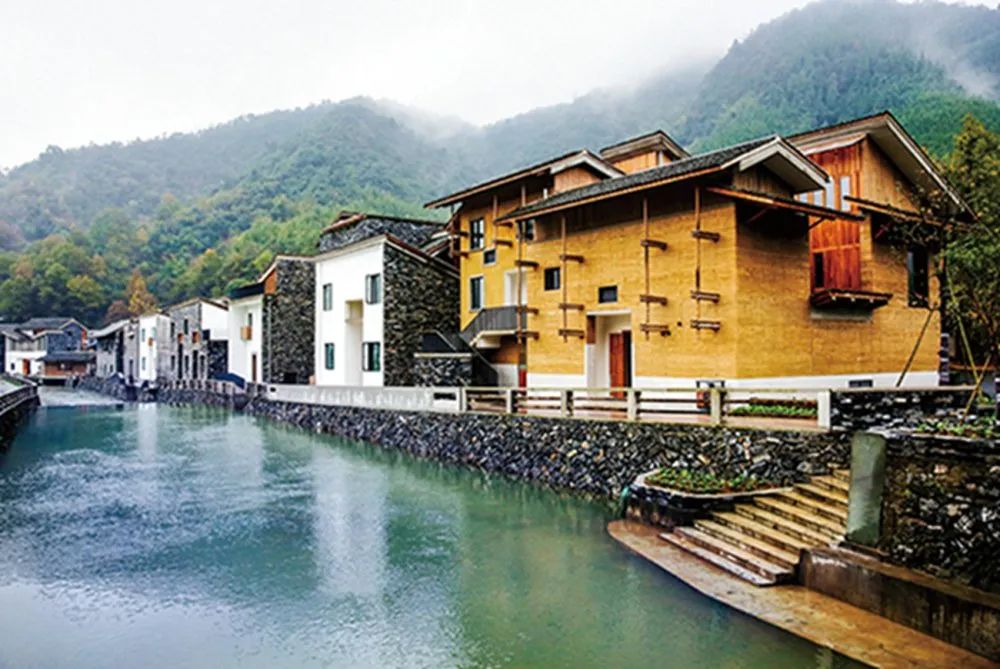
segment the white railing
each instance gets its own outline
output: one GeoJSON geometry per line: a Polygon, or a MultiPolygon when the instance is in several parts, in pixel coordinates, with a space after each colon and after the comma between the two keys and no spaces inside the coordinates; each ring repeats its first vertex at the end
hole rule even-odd
{"type": "Polygon", "coordinates": [[[271,400],[300,403],[409,411],[430,411],[454,413],[460,411],[460,391],[456,388],[400,387],[352,387],[270,384],[257,386],[255,394],[271,400]]]}

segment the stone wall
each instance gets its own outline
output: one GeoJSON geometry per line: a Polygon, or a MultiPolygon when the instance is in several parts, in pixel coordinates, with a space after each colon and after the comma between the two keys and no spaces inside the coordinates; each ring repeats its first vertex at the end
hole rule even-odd
{"type": "Polygon", "coordinates": [[[387,244],[384,253],[383,283],[384,287],[383,334],[383,384],[387,386],[415,386],[414,357],[420,346],[422,333],[428,331],[454,332],[458,327],[459,278],[452,268],[439,262],[418,257],[387,244]]]}
{"type": "Polygon", "coordinates": [[[827,471],[828,464],[847,465],[849,446],[848,435],[737,429],[475,414],[456,414],[386,411],[348,407],[310,405],[254,398],[245,408],[248,412],[314,430],[372,443],[428,458],[603,497],[615,497],[641,473],[665,465],[699,470],[710,470],[726,477],[748,472],[765,481],[783,484],[803,480],[810,474],[827,471]]]}
{"type": "Polygon", "coordinates": [[[126,383],[124,377],[115,376],[103,378],[95,376],[84,376],[78,377],[74,380],[74,387],[99,393],[119,399],[123,401],[135,401],[137,398],[137,386],[126,383]]]}
{"type": "Polygon", "coordinates": [[[1000,593],[1000,447],[1000,443],[993,441],[885,432],[885,481],[881,513],[881,527],[878,548],[886,553],[892,562],[985,590],[1000,593]]]}
{"type": "Polygon", "coordinates": [[[265,294],[262,315],[262,353],[261,358],[262,380],[266,383],[290,383],[307,384],[314,373],[315,305],[315,268],[311,261],[286,258],[278,258],[276,272],[276,291],[272,294],[265,294]]]}
{"type": "Polygon", "coordinates": [[[5,394],[0,400],[0,452],[6,450],[16,434],[19,425],[24,418],[39,405],[37,388],[30,386],[25,386],[5,394]]]}
{"type": "Polygon", "coordinates": [[[208,374],[207,378],[215,378],[219,375],[228,373],[228,340],[213,340],[208,341],[207,351],[208,367],[208,374]]]}
{"type": "Polygon", "coordinates": [[[473,385],[473,368],[472,353],[456,353],[452,354],[436,353],[417,353],[415,357],[412,373],[414,385],[425,387],[450,387],[469,386],[473,385]]]}
{"type": "Polygon", "coordinates": [[[963,409],[970,395],[971,390],[960,388],[942,388],[921,390],[904,388],[897,390],[839,390],[830,392],[830,416],[832,429],[851,432],[868,430],[873,428],[890,429],[915,426],[929,418],[942,418],[955,415],[963,409]]]}

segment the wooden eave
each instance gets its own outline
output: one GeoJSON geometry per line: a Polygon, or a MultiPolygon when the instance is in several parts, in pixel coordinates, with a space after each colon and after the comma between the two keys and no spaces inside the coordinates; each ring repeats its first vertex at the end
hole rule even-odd
{"type": "Polygon", "coordinates": [[[843,199],[858,205],[859,209],[888,216],[892,218],[913,222],[924,222],[933,225],[943,226],[945,223],[936,219],[923,217],[919,212],[900,208],[890,205],[876,202],[853,196],[845,195],[843,199]]]}
{"type": "Polygon", "coordinates": [[[728,169],[723,166],[718,166],[674,176],[618,190],[614,190],[558,205],[538,209],[526,214],[517,215],[516,211],[502,216],[497,220],[513,220],[517,221],[526,220],[602,201],[608,200],[674,183],[712,174],[723,172],[728,169]]]}
{"type": "Polygon", "coordinates": [[[768,208],[781,209],[824,219],[844,218],[859,221],[864,220],[865,216],[817,205],[806,203],[791,199],[750,190],[718,187],[707,187],[706,190],[720,196],[739,201],[754,203],[768,208]]]}

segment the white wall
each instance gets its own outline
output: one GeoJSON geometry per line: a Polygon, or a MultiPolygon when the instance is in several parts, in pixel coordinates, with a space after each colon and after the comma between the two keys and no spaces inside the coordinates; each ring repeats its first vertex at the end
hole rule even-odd
{"type": "Polygon", "coordinates": [[[261,352],[262,330],[262,313],[263,295],[257,295],[230,302],[227,314],[227,331],[231,334],[228,345],[228,371],[241,377],[249,382],[255,377],[251,372],[251,360],[255,353],[257,357],[257,364],[256,377],[258,382],[262,382],[262,357],[261,352]],[[248,315],[252,315],[252,335],[250,341],[244,341],[241,336],[241,328],[248,324],[248,315]]]}
{"type": "MultiPolygon", "coordinates": [[[[383,372],[362,372],[362,353],[361,342],[383,342],[383,303],[371,305],[364,303],[366,275],[383,273],[384,243],[380,243],[361,246],[322,256],[316,262],[316,284],[315,289],[316,309],[315,356],[316,384],[324,386],[383,386],[383,372]],[[335,366],[332,371],[325,368],[325,346],[328,342],[335,345],[335,366]],[[323,288],[324,284],[332,284],[333,301],[331,310],[323,311],[323,288]],[[361,322],[348,319],[348,303],[361,303],[361,322]]],[[[385,362],[384,345],[382,355],[383,369],[385,362]]],[[[383,278],[383,302],[385,290],[383,278]]]]}
{"type": "MultiPolygon", "coordinates": [[[[47,352],[43,350],[33,351],[13,351],[7,350],[5,354],[5,370],[9,373],[19,375],[23,374],[23,360],[29,360],[29,373],[32,375],[41,375],[43,370],[43,364],[39,361],[47,352]]],[[[10,339],[6,344],[10,345],[10,339]]]]}
{"type": "Polygon", "coordinates": [[[138,367],[137,375],[138,381],[156,381],[157,374],[158,335],[163,334],[158,332],[158,328],[162,327],[166,320],[156,313],[139,317],[138,367]]]}
{"type": "MultiPolygon", "coordinates": [[[[229,338],[229,317],[228,310],[219,307],[207,302],[202,302],[201,307],[201,327],[210,331],[210,338],[213,340],[225,340],[229,338]]],[[[236,334],[238,337],[238,330],[236,334]]]]}

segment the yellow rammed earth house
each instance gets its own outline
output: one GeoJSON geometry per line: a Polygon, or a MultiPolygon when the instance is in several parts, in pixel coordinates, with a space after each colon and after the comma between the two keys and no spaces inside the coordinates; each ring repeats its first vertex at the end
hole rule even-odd
{"type": "Polygon", "coordinates": [[[952,213],[968,211],[917,144],[890,113],[885,113],[787,138],[771,136],[692,156],[662,131],[610,146],[595,154],[582,149],[431,201],[428,207],[450,207],[461,268],[461,325],[463,338],[486,355],[500,373],[500,384],[591,388],[693,386],[698,381],[723,380],[730,386],[824,387],[854,385],[893,385],[909,361],[906,385],[937,385],[941,341],[936,282],[927,249],[890,241],[893,224],[919,215],[918,201],[936,193],[952,213]]]}

